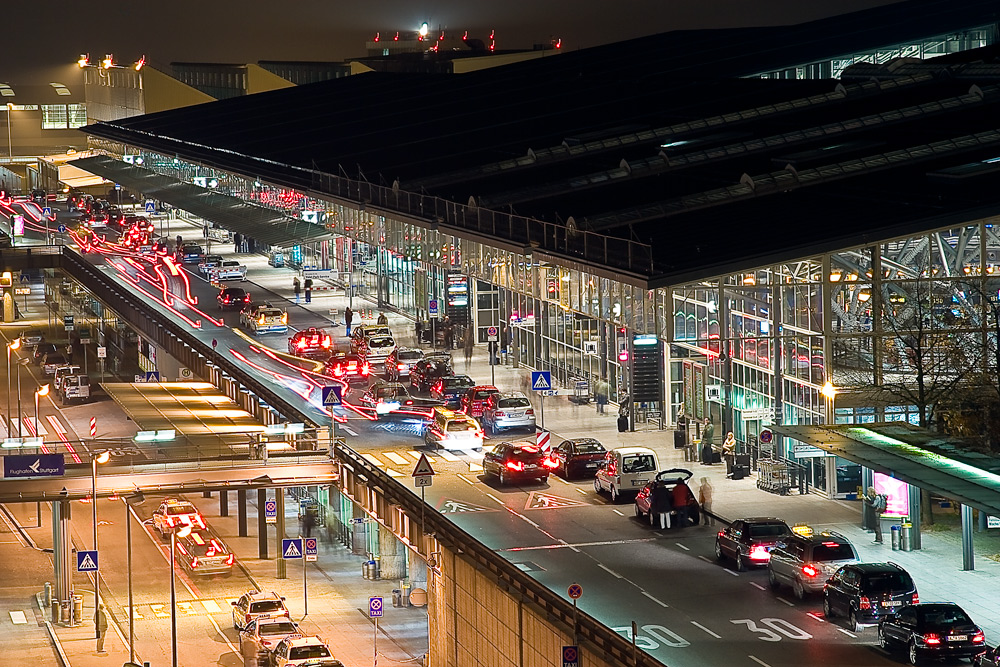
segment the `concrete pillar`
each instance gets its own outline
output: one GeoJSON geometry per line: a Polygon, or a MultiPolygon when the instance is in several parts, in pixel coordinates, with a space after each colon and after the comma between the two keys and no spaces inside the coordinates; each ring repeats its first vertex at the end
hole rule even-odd
{"type": "Polygon", "coordinates": [[[274,488],[277,512],[276,535],[277,571],[276,575],[278,579],[283,579],[287,578],[286,562],[281,551],[281,540],[286,536],[285,523],[285,506],[284,489],[280,487],[274,488]]]}
{"type": "MultiPolygon", "coordinates": [[[[351,542],[352,552],[356,555],[367,555],[367,536],[368,522],[357,523],[351,522],[351,532],[352,538],[351,542]]],[[[364,519],[366,515],[360,506],[356,504],[352,504],[353,514],[352,518],[359,518],[364,519]]]]}
{"type": "Polygon", "coordinates": [[[72,576],[75,568],[71,561],[70,509],[71,505],[69,501],[54,501],[52,505],[52,520],[55,592],[56,600],[65,601],[69,599],[72,591],[72,576]]]}
{"type": "Polygon", "coordinates": [[[910,510],[909,518],[912,525],[911,532],[911,549],[916,550],[921,549],[921,535],[922,495],[920,487],[912,485],[908,485],[909,502],[910,510]]]}
{"type": "Polygon", "coordinates": [[[960,505],[961,519],[962,543],[963,567],[963,571],[970,571],[975,569],[974,560],[973,525],[973,508],[965,504],[960,505]]]}
{"type": "Polygon", "coordinates": [[[212,492],[210,491],[203,491],[203,498],[211,498],[212,496],[212,492]]]}
{"type": "Polygon", "coordinates": [[[244,489],[239,489],[237,493],[238,507],[238,535],[245,538],[248,534],[247,507],[247,491],[244,489]]]}
{"type": "Polygon", "coordinates": [[[403,549],[407,560],[406,565],[408,577],[411,584],[411,588],[421,588],[429,591],[428,586],[428,569],[426,561],[410,549],[403,549]]]}
{"type": "Polygon", "coordinates": [[[389,580],[406,579],[406,550],[393,533],[387,528],[378,523],[378,529],[380,564],[380,570],[381,578],[389,580]]]}
{"type": "Polygon", "coordinates": [[[228,497],[228,491],[224,490],[219,491],[220,512],[220,516],[225,517],[229,516],[228,497]]]}
{"type": "Polygon", "coordinates": [[[258,557],[265,560],[268,559],[267,530],[264,509],[266,502],[266,489],[261,488],[257,490],[257,512],[258,534],[258,557]]]}

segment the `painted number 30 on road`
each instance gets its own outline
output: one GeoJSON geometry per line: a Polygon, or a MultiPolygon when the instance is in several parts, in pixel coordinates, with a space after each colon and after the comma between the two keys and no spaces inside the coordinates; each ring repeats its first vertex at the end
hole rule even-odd
{"type": "MultiPolygon", "coordinates": [[[[729,621],[736,625],[744,625],[752,632],[757,633],[759,641],[777,642],[785,638],[795,640],[805,640],[812,639],[812,635],[791,623],[781,618],[763,618],[759,622],[749,619],[738,619],[729,621]]],[[[636,647],[648,651],[653,651],[662,647],[671,648],[685,648],[691,644],[678,634],[661,625],[644,625],[640,627],[641,633],[636,635],[636,647]]],[[[627,639],[631,640],[631,627],[625,626],[612,628],[627,639]]]]}

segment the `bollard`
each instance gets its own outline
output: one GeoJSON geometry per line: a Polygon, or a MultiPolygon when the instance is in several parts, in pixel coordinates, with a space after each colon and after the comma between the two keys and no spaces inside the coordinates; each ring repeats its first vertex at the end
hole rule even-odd
{"type": "Polygon", "coordinates": [[[72,600],[73,610],[73,625],[77,625],[83,622],[83,597],[80,595],[74,595],[72,600]]]}
{"type": "Polygon", "coordinates": [[[908,552],[912,550],[912,523],[903,523],[901,526],[901,550],[908,552]]]}
{"type": "Polygon", "coordinates": [[[60,623],[61,621],[60,615],[61,607],[58,600],[53,599],[50,601],[50,605],[51,623],[60,623]]]}
{"type": "Polygon", "coordinates": [[[892,550],[900,550],[901,546],[901,524],[893,524],[891,527],[891,546],[892,550]]]}
{"type": "Polygon", "coordinates": [[[43,603],[45,607],[49,607],[51,604],[51,592],[52,590],[50,582],[45,582],[43,590],[43,603]]]}

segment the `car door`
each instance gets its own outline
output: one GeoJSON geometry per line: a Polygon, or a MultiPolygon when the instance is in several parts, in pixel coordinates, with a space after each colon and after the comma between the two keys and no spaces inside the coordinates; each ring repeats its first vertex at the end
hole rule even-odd
{"type": "Polygon", "coordinates": [[[826,584],[825,593],[829,606],[834,612],[845,613],[844,608],[844,600],[846,581],[845,581],[849,573],[848,568],[840,568],[826,584]]]}
{"type": "Polygon", "coordinates": [[[483,465],[485,474],[498,474],[497,466],[498,456],[504,445],[501,443],[486,452],[485,451],[483,465]]]}
{"type": "Polygon", "coordinates": [[[722,532],[718,539],[719,540],[720,548],[723,554],[731,558],[735,558],[739,549],[739,542],[742,536],[745,525],[743,521],[735,521],[722,532]]]}
{"type": "Polygon", "coordinates": [[[792,559],[795,546],[794,542],[790,541],[779,542],[771,553],[771,557],[769,561],[769,566],[775,578],[783,582],[787,582],[790,568],[789,564],[792,559]]]}
{"type": "Polygon", "coordinates": [[[557,462],[559,471],[560,469],[565,475],[567,471],[568,462],[572,452],[572,443],[569,441],[564,441],[550,452],[550,456],[557,462]]]}

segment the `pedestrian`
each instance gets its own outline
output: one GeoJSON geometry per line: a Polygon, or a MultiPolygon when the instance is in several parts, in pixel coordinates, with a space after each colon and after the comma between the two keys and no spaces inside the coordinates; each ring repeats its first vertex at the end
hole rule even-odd
{"type": "Polygon", "coordinates": [[[351,308],[347,307],[345,311],[344,316],[346,327],[346,335],[349,337],[351,334],[351,327],[353,319],[353,312],[351,308]]]}
{"type": "Polygon", "coordinates": [[[95,623],[97,638],[97,653],[106,653],[104,648],[108,627],[108,621],[103,602],[99,604],[95,614],[95,623]]]}
{"type": "Polygon", "coordinates": [[[74,348],[72,343],[68,343],[65,349],[66,358],[69,363],[72,364],[74,360],[74,348]]]}
{"type": "MultiPolygon", "coordinates": [[[[687,440],[687,434],[688,418],[686,414],[684,405],[682,404],[679,409],[676,421],[674,440],[674,444],[675,448],[681,448],[686,450],[687,440]]],[[[689,460],[685,450],[685,460],[689,460]]]]}
{"type": "Polygon", "coordinates": [[[729,431],[722,445],[722,452],[726,465],[726,472],[727,476],[732,474],[734,463],[737,443],[736,442],[733,432],[729,431]]]}
{"type": "Polygon", "coordinates": [[[464,351],[466,363],[468,366],[471,362],[474,351],[475,339],[474,329],[472,327],[468,327],[465,333],[464,340],[464,351]]]}
{"type": "Polygon", "coordinates": [[[597,406],[597,414],[605,414],[605,407],[608,403],[609,387],[608,383],[603,378],[599,378],[595,384],[595,398],[597,406]]]}
{"type": "Polygon", "coordinates": [[[450,319],[450,317],[446,316],[443,323],[444,331],[444,340],[445,348],[449,350],[454,349],[454,326],[450,319]]]}
{"type": "Polygon", "coordinates": [[[703,519],[703,524],[707,526],[714,525],[715,521],[714,517],[710,515],[712,507],[714,489],[713,488],[708,477],[702,477],[700,480],[701,483],[699,488],[698,501],[700,505],[703,519]]]}
{"type": "Polygon", "coordinates": [[[388,320],[386,315],[384,312],[380,312],[380,314],[377,320],[377,325],[384,326],[388,325],[388,320]]]}
{"type": "Polygon", "coordinates": [[[415,322],[415,328],[416,344],[419,345],[423,342],[423,337],[424,325],[423,321],[418,318],[415,322]]]}
{"type": "Polygon", "coordinates": [[[233,239],[234,237],[234,247],[235,253],[240,253],[242,246],[242,235],[239,233],[235,233],[233,239]]]}
{"type": "Polygon", "coordinates": [[[873,525],[875,536],[874,543],[879,544],[883,544],[883,536],[881,522],[881,514],[887,510],[888,497],[883,494],[878,494],[873,486],[869,486],[863,501],[871,508],[873,516],[873,525]]]}
{"type": "Polygon", "coordinates": [[[306,278],[303,284],[305,295],[305,303],[311,303],[311,294],[312,290],[313,282],[311,278],[306,278]]]}
{"type": "Polygon", "coordinates": [[[678,480],[672,491],[673,506],[678,518],[678,527],[686,527],[689,522],[689,502],[692,495],[690,489],[683,480],[678,480]]]}
{"type": "Polygon", "coordinates": [[[701,442],[701,465],[712,465],[713,451],[714,425],[710,417],[705,419],[701,442]]]}
{"type": "Polygon", "coordinates": [[[180,253],[183,245],[183,240],[181,235],[176,236],[176,250],[178,254],[180,253]]]}
{"type": "Polygon", "coordinates": [[[661,529],[671,528],[672,496],[664,481],[660,480],[655,483],[651,491],[650,504],[651,524],[655,525],[658,524],[661,529]]]}
{"type": "Polygon", "coordinates": [[[312,508],[307,507],[305,511],[302,519],[303,531],[303,535],[308,538],[311,537],[312,530],[316,523],[312,508]]]}
{"type": "Polygon", "coordinates": [[[293,288],[295,296],[296,303],[299,303],[300,298],[301,286],[300,278],[296,275],[293,279],[293,288]]]}

